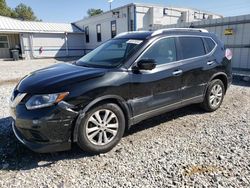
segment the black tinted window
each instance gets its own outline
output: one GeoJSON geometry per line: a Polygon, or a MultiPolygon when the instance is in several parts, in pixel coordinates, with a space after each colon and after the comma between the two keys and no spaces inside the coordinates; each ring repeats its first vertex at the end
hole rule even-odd
{"type": "Polygon", "coordinates": [[[212,39],[208,38],[204,38],[205,40],[208,52],[208,53],[212,51],[214,49],[215,45],[216,45],[212,39]]]}
{"type": "Polygon", "coordinates": [[[145,52],[141,59],[153,59],[156,61],[157,65],[159,65],[171,62],[176,61],[176,54],[175,39],[173,38],[167,38],[165,39],[161,39],[161,40],[157,42],[145,52]]]}
{"type": "Polygon", "coordinates": [[[186,59],[200,56],[205,55],[205,51],[202,39],[199,37],[181,37],[179,38],[180,44],[182,49],[183,59],[186,59]]]}
{"type": "Polygon", "coordinates": [[[85,31],[86,43],[89,43],[90,42],[89,37],[89,27],[85,27],[85,31]]]}

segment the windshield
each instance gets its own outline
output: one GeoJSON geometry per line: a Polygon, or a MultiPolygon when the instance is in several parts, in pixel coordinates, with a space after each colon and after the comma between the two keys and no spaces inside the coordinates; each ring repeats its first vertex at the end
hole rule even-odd
{"type": "Polygon", "coordinates": [[[80,59],[76,62],[77,65],[91,67],[100,67],[109,68],[116,67],[120,65],[127,60],[130,55],[134,53],[139,46],[143,41],[142,40],[138,40],[132,39],[134,40],[128,39],[113,39],[103,44],[80,59]]]}

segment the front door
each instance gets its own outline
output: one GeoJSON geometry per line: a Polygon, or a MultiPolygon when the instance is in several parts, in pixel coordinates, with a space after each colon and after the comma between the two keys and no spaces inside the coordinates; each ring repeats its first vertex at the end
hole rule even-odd
{"type": "MultiPolygon", "coordinates": [[[[154,43],[138,58],[137,62],[143,59],[151,59],[155,60],[156,64],[156,68],[150,71],[142,70],[135,72],[133,71],[129,72],[131,83],[131,88],[130,92],[131,98],[130,103],[132,107],[134,117],[147,113],[162,109],[169,105],[180,102],[181,98],[180,92],[181,84],[181,75],[180,68],[181,64],[176,60],[178,59],[175,42],[175,38],[162,38],[154,43]]],[[[136,64],[132,66],[136,66],[136,64]]]]}

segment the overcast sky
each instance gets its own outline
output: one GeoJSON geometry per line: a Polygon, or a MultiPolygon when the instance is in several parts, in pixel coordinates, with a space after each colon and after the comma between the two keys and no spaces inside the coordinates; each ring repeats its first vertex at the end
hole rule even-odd
{"type": "MultiPolygon", "coordinates": [[[[12,7],[14,7],[20,3],[24,3],[32,7],[37,17],[47,22],[63,22],[68,23],[73,22],[82,18],[86,15],[87,10],[90,8],[99,8],[105,11],[109,10],[108,0],[6,0],[7,4],[12,7]]],[[[114,0],[111,7],[118,7],[132,2],[145,3],[161,4],[161,5],[182,7],[195,8],[208,11],[213,12],[220,14],[224,16],[233,16],[237,15],[250,14],[250,0],[207,0],[209,1],[200,0],[140,0],[134,1],[128,0],[114,0]]]]}

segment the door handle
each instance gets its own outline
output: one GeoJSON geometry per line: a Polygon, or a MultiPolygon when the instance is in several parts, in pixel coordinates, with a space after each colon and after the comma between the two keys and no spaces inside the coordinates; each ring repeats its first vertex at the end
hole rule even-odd
{"type": "Polygon", "coordinates": [[[174,71],[173,74],[174,76],[178,76],[182,74],[184,72],[181,70],[176,70],[178,71],[174,71]]]}
{"type": "Polygon", "coordinates": [[[215,63],[215,61],[209,61],[208,60],[207,65],[211,65],[215,63]]]}

